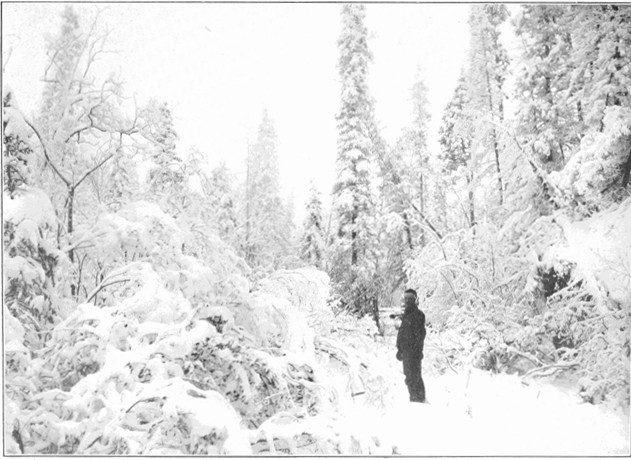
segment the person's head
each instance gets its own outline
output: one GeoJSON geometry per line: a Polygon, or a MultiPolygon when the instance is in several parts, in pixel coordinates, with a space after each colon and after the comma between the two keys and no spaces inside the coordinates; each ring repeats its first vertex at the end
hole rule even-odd
{"type": "Polygon", "coordinates": [[[417,303],[417,294],[415,290],[413,289],[406,289],[403,296],[405,305],[416,305],[417,303]]]}

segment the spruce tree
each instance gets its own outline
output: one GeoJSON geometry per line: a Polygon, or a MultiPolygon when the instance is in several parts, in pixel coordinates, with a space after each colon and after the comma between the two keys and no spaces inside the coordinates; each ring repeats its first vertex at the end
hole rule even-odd
{"type": "Polygon", "coordinates": [[[367,41],[368,33],[365,23],[365,5],[355,3],[342,5],[342,31],[338,41],[339,56],[338,65],[341,87],[341,107],[337,116],[338,144],[336,165],[337,175],[333,192],[333,203],[337,226],[337,237],[331,263],[331,270],[336,291],[345,307],[358,312],[374,310],[374,298],[370,295],[371,276],[369,248],[372,239],[371,230],[374,213],[373,167],[376,132],[371,99],[368,92],[368,65],[371,59],[367,41]]]}
{"type": "Polygon", "coordinates": [[[284,258],[283,254],[289,241],[289,231],[285,219],[286,210],[280,195],[278,160],[276,150],[276,134],[273,122],[265,109],[260,123],[256,141],[250,148],[248,153],[246,187],[244,251],[246,260],[250,265],[262,273],[271,271],[280,267],[284,258]]]}
{"type": "Polygon", "coordinates": [[[147,141],[147,159],[152,163],[147,175],[147,198],[160,204],[163,210],[173,216],[180,215],[185,204],[182,200],[185,192],[186,184],[183,161],[176,152],[176,144],[178,136],[175,130],[172,112],[166,102],[161,103],[155,100],[151,100],[141,113],[142,126],[139,131],[147,141]]]}

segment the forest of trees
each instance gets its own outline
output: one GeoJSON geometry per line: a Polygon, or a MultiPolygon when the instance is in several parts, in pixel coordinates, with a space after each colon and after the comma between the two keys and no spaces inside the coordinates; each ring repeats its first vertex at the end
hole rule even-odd
{"type": "MultiPolygon", "coordinates": [[[[328,307],[372,322],[383,333],[381,310],[392,307],[404,287],[415,286],[432,328],[442,335],[450,367],[469,364],[493,371],[548,374],[567,373],[580,379],[582,398],[594,404],[610,398],[628,403],[631,305],[571,260],[549,254],[552,247],[563,242],[568,224],[590,220],[615,206],[630,206],[631,186],[631,8],[620,5],[524,5],[511,18],[503,4],[475,4],[470,7],[470,50],[451,100],[442,112],[438,152],[430,149],[428,91],[420,69],[410,90],[413,120],[392,146],[382,138],[368,79],[372,58],[366,19],[371,7],[355,3],[342,5],[338,63],[340,89],[336,173],[333,190],[319,190],[312,185],[303,223],[295,221],[292,201],[281,194],[274,122],[266,111],[247,153],[246,177],[237,177],[225,164],[211,165],[203,152],[180,150],[171,101],[153,100],[141,107],[134,106],[117,77],[95,73],[95,62],[108,48],[107,35],[98,19],[79,16],[71,6],[64,8],[60,27],[48,41],[43,93],[37,118],[23,113],[8,80],[3,89],[3,241],[6,402],[14,410],[4,425],[16,453],[135,453],[131,433],[87,417],[102,428],[99,437],[80,438],[80,413],[97,412],[105,406],[98,396],[69,397],[88,377],[121,363],[102,360],[105,350],[139,350],[148,343],[161,353],[128,365],[130,374],[97,382],[101,396],[130,387],[130,381],[148,382],[153,374],[184,375],[204,390],[218,388],[251,426],[298,401],[310,409],[311,386],[286,382],[268,358],[257,352],[265,320],[228,336],[216,335],[217,353],[196,349],[195,359],[177,353],[166,331],[181,335],[193,317],[215,318],[218,324],[240,321],[233,305],[265,305],[277,273],[310,265],[330,276],[328,307]],[[501,39],[501,28],[509,24],[520,43],[519,61],[512,63],[501,39]],[[268,404],[262,413],[240,400],[246,386],[268,404]],[[270,386],[290,388],[277,400],[270,386]],[[227,368],[244,380],[232,386],[227,368]],[[203,374],[214,365],[225,370],[203,374]]],[[[186,453],[213,453],[198,447],[222,439],[219,430],[186,447],[186,453]]],[[[156,428],[163,437],[182,435],[177,420],[156,428]]],[[[150,414],[163,408],[149,397],[139,404],[150,414]]],[[[615,268],[628,283],[631,266],[623,260],[615,268]]]]}

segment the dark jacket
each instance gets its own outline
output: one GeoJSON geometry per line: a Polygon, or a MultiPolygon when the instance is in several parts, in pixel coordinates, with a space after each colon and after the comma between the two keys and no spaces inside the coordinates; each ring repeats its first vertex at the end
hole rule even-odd
{"type": "Polygon", "coordinates": [[[401,320],[401,325],[398,332],[397,339],[397,358],[401,360],[408,359],[423,359],[423,349],[426,332],[425,325],[425,316],[423,312],[419,310],[417,306],[413,305],[407,305],[401,320]]]}

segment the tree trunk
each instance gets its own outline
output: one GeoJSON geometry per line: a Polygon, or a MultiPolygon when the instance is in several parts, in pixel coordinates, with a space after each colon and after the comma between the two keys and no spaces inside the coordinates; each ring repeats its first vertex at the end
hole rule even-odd
{"type": "Polygon", "coordinates": [[[251,235],[250,222],[251,217],[250,212],[250,146],[248,141],[247,151],[246,170],[246,206],[245,239],[245,258],[248,263],[252,262],[251,257],[250,239],[251,235]]]}
{"type": "Polygon", "coordinates": [[[623,173],[622,182],[621,184],[623,188],[626,188],[629,184],[629,182],[631,174],[631,136],[629,139],[629,150],[627,158],[627,160],[623,169],[623,173]]]}
{"type": "MultiPolygon", "coordinates": [[[[73,186],[68,188],[68,207],[67,228],[67,232],[69,240],[71,239],[73,231],[73,227],[74,223],[73,219],[74,207],[74,199],[75,189],[73,186]]],[[[76,284],[72,282],[70,286],[71,290],[71,294],[73,297],[78,294],[76,284]]],[[[74,248],[71,247],[68,253],[68,256],[71,263],[74,263],[74,248]]]]}
{"type": "Polygon", "coordinates": [[[407,212],[403,212],[403,216],[406,236],[407,243],[410,250],[413,250],[413,243],[411,231],[411,226],[409,218],[407,212]]]}
{"type": "Polygon", "coordinates": [[[351,236],[351,265],[356,267],[358,259],[358,254],[357,243],[358,235],[356,227],[356,223],[358,211],[357,210],[357,205],[355,205],[353,211],[351,218],[351,229],[352,227],[351,236]]]}
{"type": "MultiPolygon", "coordinates": [[[[502,206],[503,204],[503,184],[501,176],[501,172],[499,158],[499,148],[497,138],[496,128],[492,126],[491,131],[493,142],[493,146],[494,150],[498,184],[499,198],[499,205],[502,206]]],[[[489,114],[492,118],[494,113],[493,100],[492,93],[492,89],[489,72],[486,68],[484,72],[485,76],[488,96],[489,114]]],[[[484,51],[486,56],[486,44],[484,41],[483,45],[485,49],[484,51]]],[[[502,116],[500,112],[500,119],[502,116]]],[[[501,108],[501,102],[500,105],[501,108]]]]}
{"type": "Polygon", "coordinates": [[[471,174],[467,174],[466,178],[467,180],[468,191],[469,209],[469,215],[470,227],[472,228],[476,225],[475,218],[474,195],[471,185],[472,179],[471,174]]]}
{"type": "MultiPolygon", "coordinates": [[[[419,201],[421,213],[425,214],[425,207],[424,184],[424,178],[422,172],[420,175],[419,194],[420,192],[419,201]]],[[[425,247],[425,233],[424,229],[421,228],[420,239],[420,243],[421,247],[425,247]]]]}

